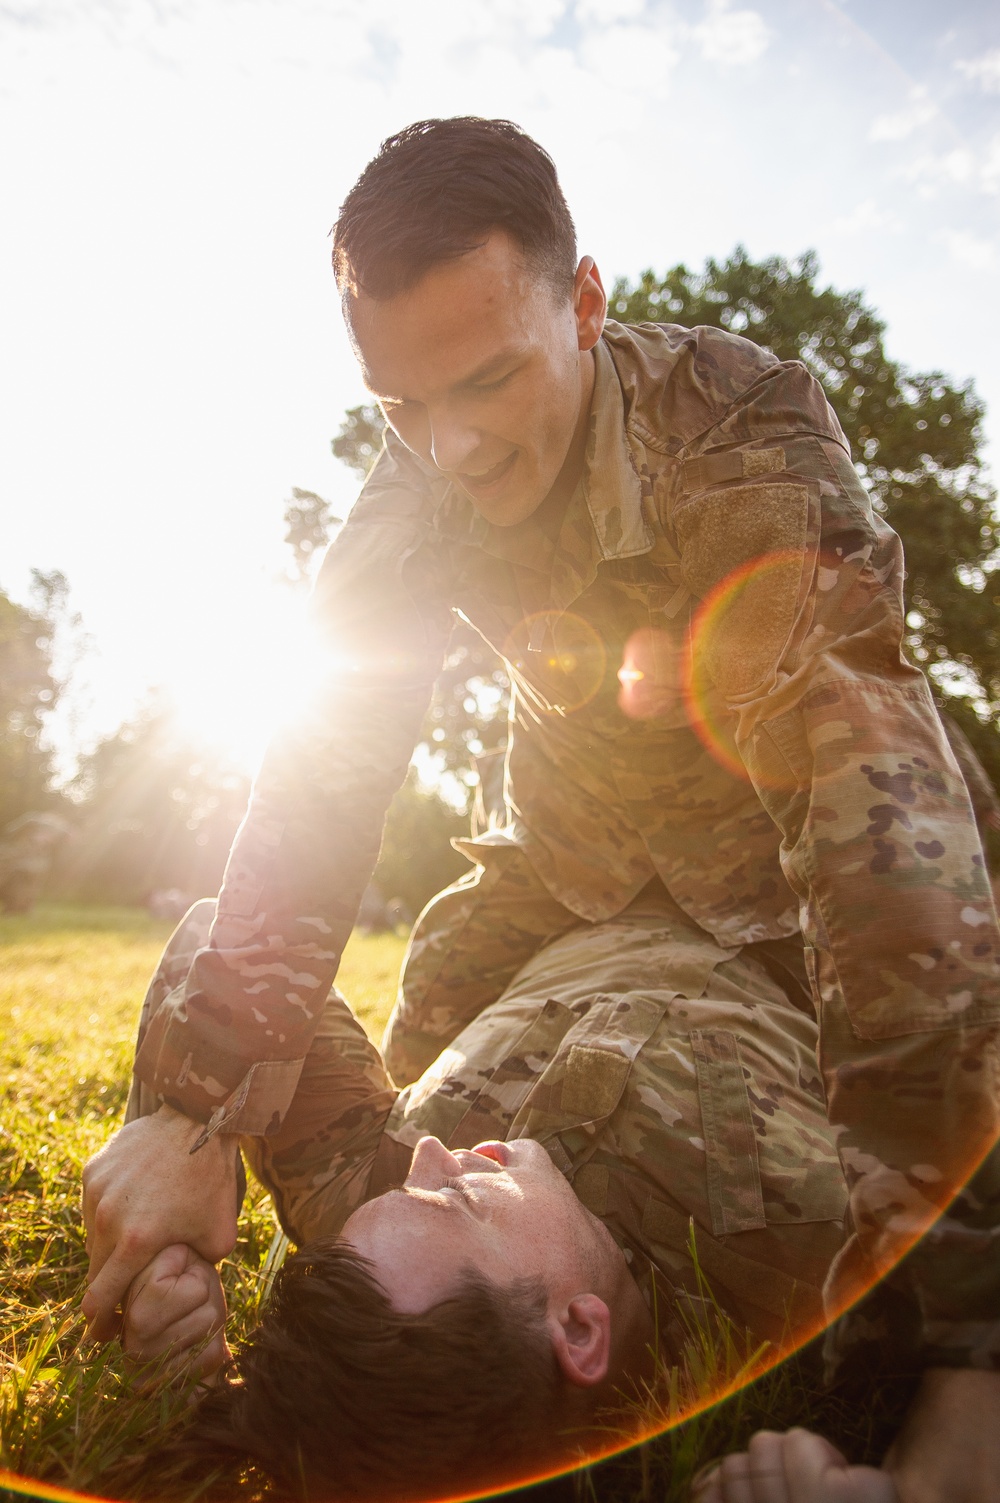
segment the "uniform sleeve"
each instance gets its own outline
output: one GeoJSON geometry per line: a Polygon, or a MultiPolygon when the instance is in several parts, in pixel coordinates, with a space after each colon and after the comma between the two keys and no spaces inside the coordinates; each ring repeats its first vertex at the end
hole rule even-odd
{"type": "MultiPolygon", "coordinates": [[[[902,555],[898,538],[873,512],[823,392],[801,365],[770,367],[701,440],[682,468],[673,516],[686,584],[698,601],[692,625],[688,689],[690,714],[704,742],[722,758],[731,757],[733,717],[737,758],[782,834],[782,869],[797,896],[821,1032],[820,1053],[830,1116],[850,1190],[851,1234],[826,1289],[831,1313],[839,1313],[913,1249],[892,1278],[897,1291],[905,1285],[909,1353],[917,1363],[1000,1366],[1000,1160],[997,1153],[1000,936],[969,796],[921,672],[903,659],[902,555]]],[[[871,1300],[841,1323],[838,1339],[844,1349],[873,1318],[871,1300]]]]}
{"type": "Polygon", "coordinates": [[[451,622],[439,551],[427,546],[433,505],[417,464],[396,443],[384,452],[342,532],[324,560],[312,603],[324,669],[298,719],[274,739],[264,760],[228,862],[209,943],[196,954],[185,982],[159,1008],[137,1056],[136,1073],[163,1101],[215,1130],[259,1136],[277,1131],[291,1101],[329,988],[377,857],[386,807],[403,779],[446,647],[451,622]]]}

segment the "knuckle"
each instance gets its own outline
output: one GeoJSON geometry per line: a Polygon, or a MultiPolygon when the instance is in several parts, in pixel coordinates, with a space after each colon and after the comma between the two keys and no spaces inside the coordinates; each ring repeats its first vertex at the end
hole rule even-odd
{"type": "Polygon", "coordinates": [[[118,1251],[124,1258],[130,1262],[137,1258],[145,1256],[149,1250],[150,1245],[147,1234],[140,1228],[132,1224],[123,1228],[118,1239],[118,1251]]]}
{"type": "Polygon", "coordinates": [[[114,1230],[117,1217],[117,1208],[109,1197],[103,1197],[93,1208],[93,1226],[96,1233],[100,1236],[105,1237],[114,1230]]]}

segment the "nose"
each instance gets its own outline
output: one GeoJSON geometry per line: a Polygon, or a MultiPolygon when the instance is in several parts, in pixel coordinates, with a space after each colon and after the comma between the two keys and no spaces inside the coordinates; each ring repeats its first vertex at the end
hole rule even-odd
{"type": "Polygon", "coordinates": [[[447,1180],[463,1174],[462,1166],[459,1160],[434,1136],[422,1138],[415,1148],[406,1184],[419,1189],[432,1190],[440,1188],[447,1180]]]}
{"type": "Polygon", "coordinates": [[[432,459],[437,468],[446,473],[453,473],[461,471],[480,444],[481,436],[477,430],[469,426],[453,411],[438,409],[428,412],[432,459]]]}

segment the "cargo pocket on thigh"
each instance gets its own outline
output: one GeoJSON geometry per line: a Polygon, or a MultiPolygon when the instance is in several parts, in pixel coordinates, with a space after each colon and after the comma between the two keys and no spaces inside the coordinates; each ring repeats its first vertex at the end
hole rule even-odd
{"type": "Polygon", "coordinates": [[[736,1034],[720,1030],[693,1030],[690,1036],[695,1060],[705,1148],[708,1194],[713,1233],[717,1236],[766,1228],[757,1146],[748,1094],[736,1034]]]}

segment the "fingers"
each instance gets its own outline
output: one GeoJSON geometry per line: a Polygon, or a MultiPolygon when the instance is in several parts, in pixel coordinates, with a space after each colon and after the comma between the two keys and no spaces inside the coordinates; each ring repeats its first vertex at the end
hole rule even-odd
{"type": "Polygon", "coordinates": [[[149,1390],[179,1377],[199,1379],[201,1384],[210,1383],[221,1368],[230,1360],[232,1355],[223,1330],[217,1323],[214,1328],[210,1325],[191,1340],[191,1331],[179,1336],[158,1355],[146,1354],[130,1359],[136,1366],[131,1383],[140,1391],[149,1390]]]}
{"type": "Polygon", "coordinates": [[[175,1245],[161,1252],[132,1284],[128,1293],[125,1314],[126,1349],[130,1350],[128,1343],[146,1344],[204,1305],[214,1304],[225,1314],[224,1298],[216,1295],[217,1273],[199,1260],[186,1245],[175,1245]]]}
{"type": "Polygon", "coordinates": [[[815,1497],[823,1503],[895,1503],[897,1495],[891,1479],[887,1474],[869,1467],[849,1466],[841,1453],[822,1437],[801,1429],[794,1429],[785,1436],[784,1463],[793,1503],[797,1503],[800,1493],[804,1500],[815,1497]]]}
{"type": "Polygon", "coordinates": [[[783,1457],[783,1436],[775,1432],[761,1431],[752,1436],[747,1452],[731,1454],[698,1474],[692,1485],[692,1498],[698,1503],[799,1503],[790,1497],[786,1484],[783,1457]]]}
{"type": "Polygon", "coordinates": [[[97,1342],[109,1340],[117,1333],[120,1323],[119,1310],[133,1281],[140,1275],[149,1263],[154,1250],[124,1239],[102,1265],[95,1277],[91,1277],[90,1286],[82,1301],[82,1309],[89,1323],[88,1335],[97,1342]]]}
{"type": "Polygon", "coordinates": [[[120,1322],[117,1312],[128,1288],[162,1248],[184,1242],[213,1264],[230,1253],[237,1236],[236,1176],[237,1149],[232,1138],[210,1140],[196,1156],[190,1150],[201,1131],[201,1125],[162,1106],[152,1117],[141,1118],[122,1128],[84,1170],[83,1211],[90,1257],[89,1286],[83,1306],[93,1340],[104,1341],[114,1335],[120,1322]]]}
{"type": "Polygon", "coordinates": [[[760,1431],[751,1438],[748,1448],[748,1468],[753,1490],[753,1503],[791,1503],[785,1475],[784,1453],[786,1437],[776,1432],[760,1431]]]}
{"type": "Polygon", "coordinates": [[[897,1503],[897,1495],[890,1478],[884,1473],[868,1467],[850,1467],[841,1453],[827,1440],[801,1428],[782,1434],[762,1430],[752,1437],[747,1452],[732,1454],[700,1472],[691,1485],[693,1503],[897,1503]]]}
{"type": "Polygon", "coordinates": [[[125,1315],[126,1343],[145,1347],[199,1309],[212,1309],[220,1322],[226,1320],[226,1295],[218,1272],[184,1244],[176,1244],[161,1251],[129,1288],[125,1315]]]}
{"type": "Polygon", "coordinates": [[[217,1270],[202,1260],[186,1245],[174,1245],[161,1251],[130,1288],[123,1337],[125,1352],[135,1362],[160,1364],[154,1373],[139,1376],[139,1383],[164,1381],[182,1372],[191,1372],[205,1380],[228,1360],[229,1351],[224,1332],[227,1311],[224,1290],[217,1270]]]}
{"type": "Polygon", "coordinates": [[[129,1357],[136,1361],[154,1361],[171,1352],[176,1355],[205,1340],[221,1328],[218,1312],[209,1303],[203,1303],[166,1327],[145,1331],[126,1321],[123,1336],[124,1349],[129,1357]]]}

